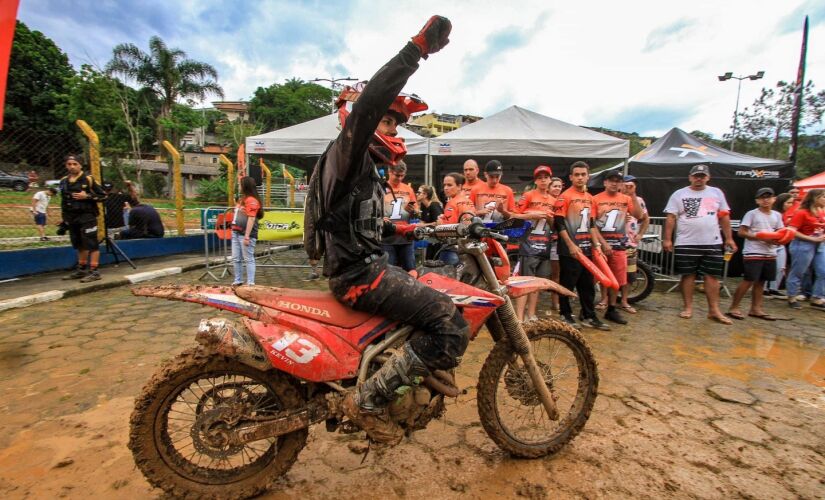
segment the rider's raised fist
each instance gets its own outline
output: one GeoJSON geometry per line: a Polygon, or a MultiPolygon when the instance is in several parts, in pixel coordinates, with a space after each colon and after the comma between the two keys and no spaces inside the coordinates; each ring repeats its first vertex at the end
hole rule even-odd
{"type": "Polygon", "coordinates": [[[412,41],[419,49],[423,58],[427,59],[428,55],[437,52],[449,43],[449,36],[452,26],[450,21],[446,17],[434,15],[427,22],[418,34],[412,38],[412,41]]]}

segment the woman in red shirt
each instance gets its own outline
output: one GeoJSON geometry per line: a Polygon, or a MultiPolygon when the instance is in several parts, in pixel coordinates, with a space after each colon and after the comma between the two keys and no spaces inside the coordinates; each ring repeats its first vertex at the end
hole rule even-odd
{"type": "MultiPolygon", "coordinates": [[[[445,177],[443,183],[443,188],[445,196],[448,200],[445,206],[443,215],[439,216],[439,224],[452,224],[460,222],[468,216],[472,216],[475,212],[473,204],[461,190],[464,183],[464,175],[457,173],[448,173],[445,177]]],[[[440,252],[440,260],[448,264],[457,265],[459,262],[458,254],[453,250],[447,250],[446,248],[440,252]]]]}
{"type": "Polygon", "coordinates": [[[258,220],[263,214],[262,205],[257,193],[255,179],[248,176],[242,178],[240,184],[241,196],[235,208],[232,224],[232,236],[231,241],[232,259],[234,267],[234,278],[232,286],[242,285],[243,281],[243,267],[245,267],[247,276],[246,285],[255,285],[255,248],[258,235],[258,220]]]}
{"type": "Polygon", "coordinates": [[[787,226],[797,230],[795,239],[790,243],[791,267],[788,279],[788,301],[791,308],[798,309],[802,307],[796,297],[800,295],[803,278],[812,266],[815,276],[811,305],[821,309],[825,309],[825,243],[825,189],[812,189],[806,194],[787,226]]]}

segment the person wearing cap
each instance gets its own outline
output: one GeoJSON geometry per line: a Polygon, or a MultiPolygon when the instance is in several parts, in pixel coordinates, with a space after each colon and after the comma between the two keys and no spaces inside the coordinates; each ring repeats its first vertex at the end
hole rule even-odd
{"type": "MultiPolygon", "coordinates": [[[[520,275],[550,278],[551,273],[550,249],[552,240],[555,236],[553,230],[555,198],[548,190],[552,180],[552,168],[543,164],[534,169],[534,179],[536,188],[523,194],[518,203],[512,217],[531,221],[531,227],[523,236],[519,245],[519,263],[520,275]]],[[[517,316],[520,321],[524,320],[524,310],[526,304],[528,310],[526,321],[537,321],[536,308],[539,292],[534,292],[525,296],[517,297],[515,304],[517,316]]]]}
{"type": "Polygon", "coordinates": [[[690,185],[673,193],[670,197],[664,211],[667,215],[662,245],[665,252],[674,251],[675,270],[681,277],[681,288],[684,306],[678,317],[689,320],[693,314],[693,293],[697,273],[701,272],[704,277],[704,285],[708,306],[708,318],[722,324],[729,325],[733,322],[721,312],[719,301],[720,280],[724,267],[723,244],[728,252],[733,253],[737,251],[737,246],[733,239],[730,221],[730,209],[723,192],[719,189],[706,185],[710,179],[710,170],[707,164],[699,164],[692,167],[689,173],[690,185]],[[673,242],[674,230],[676,234],[673,242]]]}
{"type": "Polygon", "coordinates": [[[765,282],[774,280],[776,276],[776,264],[778,243],[755,238],[758,232],[774,232],[783,227],[782,214],[772,209],[776,198],[774,190],[766,186],[757,190],[756,199],[757,208],[747,212],[741,221],[738,233],[745,241],[743,247],[743,263],[744,269],[742,281],[735,291],[727,315],[734,319],[740,320],[744,319],[744,315],[740,309],[740,304],[748,290],[752,288],[751,306],[748,316],[770,321],[777,320],[763,310],[763,295],[765,282]]]}
{"type": "MultiPolygon", "coordinates": [[[[610,330],[609,326],[600,320],[595,313],[594,304],[595,291],[593,277],[578,260],[578,255],[592,256],[592,252],[601,252],[602,243],[594,223],[595,205],[593,198],[587,191],[587,183],[589,179],[589,165],[583,161],[577,161],[571,165],[569,177],[573,185],[559,195],[554,208],[554,227],[559,237],[558,251],[560,262],[560,284],[569,290],[576,289],[581,307],[579,318],[585,326],[601,330],[610,330]]],[[[559,296],[559,310],[562,320],[569,325],[577,327],[569,297],[559,296]]]]}
{"type": "MultiPolygon", "coordinates": [[[[641,207],[636,203],[635,199],[621,192],[623,181],[622,173],[616,170],[609,170],[604,179],[605,190],[593,197],[596,209],[595,216],[595,223],[602,241],[602,249],[607,259],[608,266],[613,273],[619,285],[627,286],[627,216],[631,215],[637,219],[642,217],[641,207]]],[[[628,324],[617,309],[618,292],[611,288],[608,292],[608,301],[606,305],[605,319],[619,324],[628,324]]]]}
{"type": "Polygon", "coordinates": [[[76,155],[68,155],[65,159],[65,167],[69,174],[60,180],[62,226],[66,228],[69,233],[72,246],[77,252],[77,264],[75,270],[63,279],[78,279],[83,283],[102,279],[98,270],[100,252],[99,247],[97,217],[99,213],[98,202],[104,201],[105,193],[99,183],[90,175],[85,175],[83,171],[80,157],[76,155]]]}
{"type": "Polygon", "coordinates": [[[470,199],[476,208],[476,215],[482,217],[485,222],[498,222],[508,219],[511,213],[515,211],[515,197],[511,188],[501,183],[503,172],[502,164],[497,160],[491,160],[485,166],[485,183],[480,183],[471,190],[470,199]]]}
{"type": "MultiPolygon", "coordinates": [[[[409,224],[410,220],[418,217],[418,208],[415,191],[409,184],[403,182],[407,172],[407,166],[402,160],[395,165],[388,166],[389,180],[384,185],[384,218],[387,222],[409,224]]],[[[382,248],[387,254],[389,264],[400,267],[406,271],[415,269],[414,245],[403,235],[396,234],[385,237],[382,241],[382,248]]]]}
{"type": "Polygon", "coordinates": [[[629,213],[627,216],[627,275],[627,284],[622,287],[621,303],[619,307],[624,311],[631,314],[637,313],[637,311],[629,302],[629,286],[632,285],[636,277],[638,256],[637,251],[638,245],[642,238],[646,233],[650,220],[646,204],[643,198],[637,195],[636,189],[637,185],[636,177],[631,175],[627,175],[623,177],[623,193],[634,199],[642,211],[642,217],[638,219],[629,213]]]}
{"type": "Polygon", "coordinates": [[[40,241],[48,241],[49,239],[45,234],[45,229],[47,222],[47,209],[51,199],[58,191],[56,187],[49,187],[45,190],[39,191],[32,197],[32,206],[30,210],[33,216],[36,227],[40,236],[40,241]]]}
{"type": "Polygon", "coordinates": [[[478,163],[473,159],[467,159],[463,165],[463,173],[465,181],[461,189],[465,196],[469,199],[473,188],[484,183],[479,178],[479,171],[480,171],[478,163]]]}

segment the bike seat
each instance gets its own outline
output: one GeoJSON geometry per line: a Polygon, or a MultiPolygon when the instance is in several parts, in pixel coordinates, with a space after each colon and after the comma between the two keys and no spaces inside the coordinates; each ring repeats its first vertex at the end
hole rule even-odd
{"type": "Polygon", "coordinates": [[[330,291],[311,291],[254,285],[237,287],[234,293],[240,298],[259,305],[343,328],[353,328],[364,323],[374,315],[368,313],[357,311],[339,302],[330,291]]]}

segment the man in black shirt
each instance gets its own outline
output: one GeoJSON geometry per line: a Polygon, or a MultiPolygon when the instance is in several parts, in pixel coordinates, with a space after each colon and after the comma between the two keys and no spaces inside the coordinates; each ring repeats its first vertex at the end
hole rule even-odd
{"type": "Polygon", "coordinates": [[[164,237],[164,227],[160,215],[154,207],[140,202],[135,188],[133,183],[126,181],[129,188],[131,209],[128,216],[128,228],[119,233],[118,239],[159,238],[164,237]]]}
{"type": "Polygon", "coordinates": [[[415,97],[398,95],[418,66],[418,61],[439,50],[447,44],[451,26],[446,18],[434,15],[419,33],[394,57],[379,70],[360,93],[352,89],[345,90],[339,99],[343,130],[316,164],[309,196],[314,197],[316,186],[320,185],[322,216],[318,225],[325,242],[324,274],[330,277],[330,289],[340,301],[358,310],[381,315],[413,326],[425,334],[412,339],[363,384],[347,396],[343,405],[345,414],[375,441],[396,444],[404,437],[401,427],[389,418],[386,407],[394,398],[395,390],[436,369],[448,370],[456,367],[468,343],[468,325],[448,296],[424,285],[399,268],[387,265],[387,255],[381,247],[382,233],[397,233],[394,225],[383,221],[383,184],[375,164],[396,165],[406,151],[402,141],[396,138],[398,124],[406,122],[412,112],[426,109],[426,105],[415,97]]]}
{"type": "Polygon", "coordinates": [[[73,248],[77,250],[78,257],[76,270],[63,279],[79,279],[83,283],[102,279],[98,273],[99,257],[99,248],[97,218],[99,212],[98,203],[106,197],[102,188],[91,175],[87,175],[83,172],[79,156],[70,155],[64,160],[68,175],[60,180],[62,223],[60,224],[68,230],[73,248]]]}

